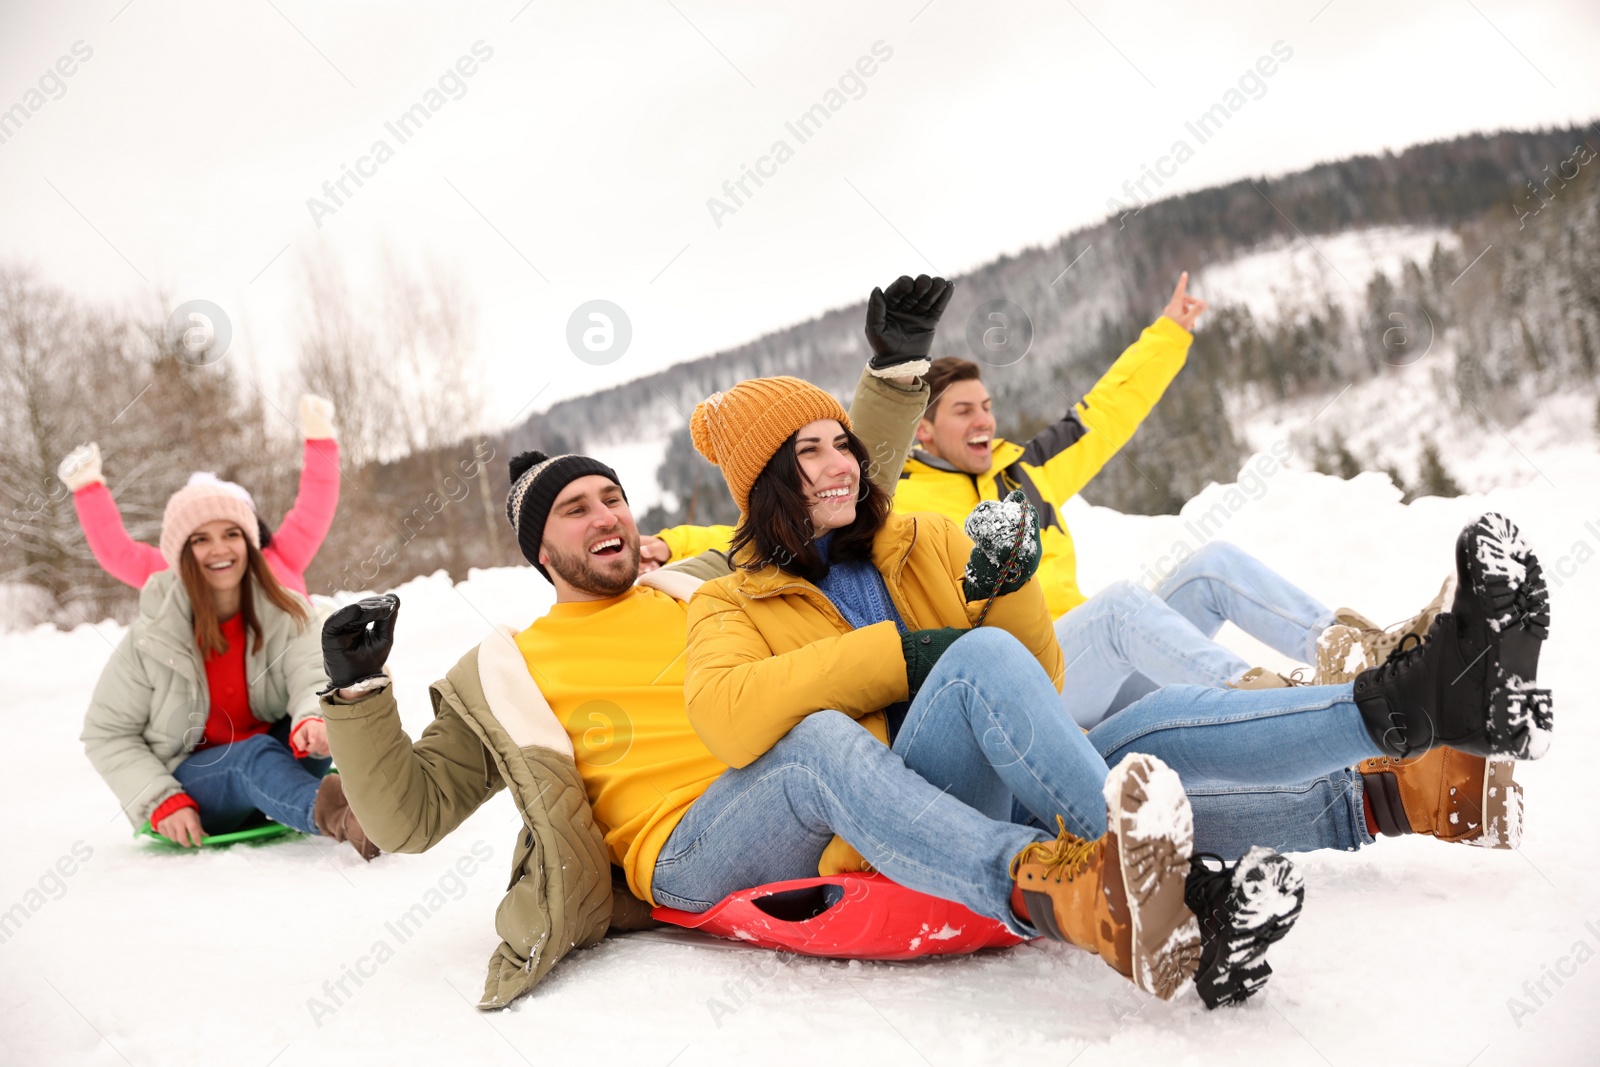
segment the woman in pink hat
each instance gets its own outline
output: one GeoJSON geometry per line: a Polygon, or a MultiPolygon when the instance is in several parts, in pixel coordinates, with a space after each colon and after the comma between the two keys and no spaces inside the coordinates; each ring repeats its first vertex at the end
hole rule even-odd
{"type": "MultiPolygon", "coordinates": [[[[255,517],[262,556],[280,584],[303,595],[308,591],[304,575],[326,536],[336,511],[340,492],[340,453],[332,422],[334,407],[329,400],[307,394],[300,399],[299,412],[304,438],[303,459],[296,501],[275,532],[255,517]]],[[[122,517],[103,476],[98,445],[92,441],[72,451],[58,467],[58,477],[73,494],[74,505],[89,546],[99,564],[112,577],[141,590],[151,575],[170,565],[158,548],[133,540],[125,528],[122,517]]],[[[232,483],[224,483],[242,496],[254,515],[254,503],[247,491],[232,483]]],[[[203,472],[191,478],[216,482],[215,476],[203,472]]]]}
{"type": "Polygon", "coordinates": [[[346,802],[338,774],[326,775],[328,744],[317,691],[326,684],[318,635],[308,601],[279,583],[261,550],[255,514],[245,496],[228,484],[200,478],[172,496],[164,513],[159,550],[163,563],[142,587],[139,615],[100,676],[81,736],[89,757],[136,828],[147,820],[158,833],[185,847],[201,844],[204,835],[233,831],[258,812],[302,832],[348,841],[369,861],[376,854],[346,802]]]}

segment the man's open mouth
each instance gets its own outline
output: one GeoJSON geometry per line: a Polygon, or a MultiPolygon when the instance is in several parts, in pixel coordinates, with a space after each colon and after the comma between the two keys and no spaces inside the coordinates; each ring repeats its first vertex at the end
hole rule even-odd
{"type": "Polygon", "coordinates": [[[623,539],[619,537],[614,537],[599,541],[589,547],[589,551],[591,555],[606,556],[613,556],[619,554],[623,551],[623,539]]]}

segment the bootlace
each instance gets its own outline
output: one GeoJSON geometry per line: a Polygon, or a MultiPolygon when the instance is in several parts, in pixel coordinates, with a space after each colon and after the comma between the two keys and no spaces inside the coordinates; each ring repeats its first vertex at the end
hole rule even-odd
{"type": "Polygon", "coordinates": [[[1409,665],[1421,657],[1427,644],[1427,639],[1419,637],[1413,633],[1406,633],[1396,648],[1379,668],[1378,681],[1382,684],[1392,681],[1407,670],[1409,665]]]}
{"type": "Polygon", "coordinates": [[[1082,871],[1099,851],[1099,840],[1086,840],[1069,833],[1064,824],[1064,820],[1059,814],[1056,818],[1059,834],[1055,841],[1030,843],[1011,860],[1010,874],[1014,880],[1021,865],[1036,860],[1044,865],[1047,875],[1058,877],[1071,877],[1082,871]]]}

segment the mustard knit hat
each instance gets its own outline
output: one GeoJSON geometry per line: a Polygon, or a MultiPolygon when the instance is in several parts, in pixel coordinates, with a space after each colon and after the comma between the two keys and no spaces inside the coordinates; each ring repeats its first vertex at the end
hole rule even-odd
{"type": "Polygon", "coordinates": [[[831,394],[801,379],[785,376],[747,380],[724,392],[715,393],[697,405],[690,419],[691,439],[698,453],[719,467],[741,512],[747,511],[750,489],[758,476],[786,440],[806,424],[821,419],[836,419],[848,430],[851,426],[847,411],[831,394]]]}
{"type": "Polygon", "coordinates": [[[260,548],[259,525],[254,511],[237,487],[214,479],[210,481],[195,480],[169,498],[164,514],[161,531],[160,550],[169,567],[177,570],[184,545],[195,530],[213,520],[222,519],[231,521],[239,526],[252,546],[260,548]]]}

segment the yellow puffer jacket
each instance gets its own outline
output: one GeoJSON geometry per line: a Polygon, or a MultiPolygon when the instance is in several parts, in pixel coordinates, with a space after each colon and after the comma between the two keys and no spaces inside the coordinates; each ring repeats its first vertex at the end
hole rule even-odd
{"type": "Polygon", "coordinates": [[[991,468],[974,477],[921,450],[912,450],[893,498],[898,512],[938,512],[959,523],[982,500],[997,500],[1020,487],[1040,514],[1043,554],[1038,576],[1051,617],[1058,617],[1085,601],[1077,583],[1074,543],[1056,508],[1086,485],[1131,437],[1184,365],[1193,335],[1165,315],[1143,331],[1139,339],[1127,349],[1068,414],[1023,445],[996,438],[993,444],[991,468]]]}
{"type": "MultiPolygon", "coordinates": [[[[892,621],[854,629],[821,590],[803,579],[770,566],[758,571],[739,571],[701,586],[688,605],[689,642],[685,694],[689,720],[712,754],[735,768],[753,763],[810,713],[830,708],[852,716],[887,745],[886,706],[908,698],[908,683],[900,636],[892,621]]],[[[901,618],[910,630],[946,627],[971,628],[984,603],[966,603],[961,581],[973,545],[958,525],[938,514],[892,515],[873,543],[873,558],[901,618]]],[[[1065,667],[1037,577],[1015,593],[997,599],[984,624],[1011,632],[1035,655],[1059,691],[1065,667]]],[[[837,838],[824,855],[819,869],[824,875],[864,867],[859,855],[837,838]]]]}

